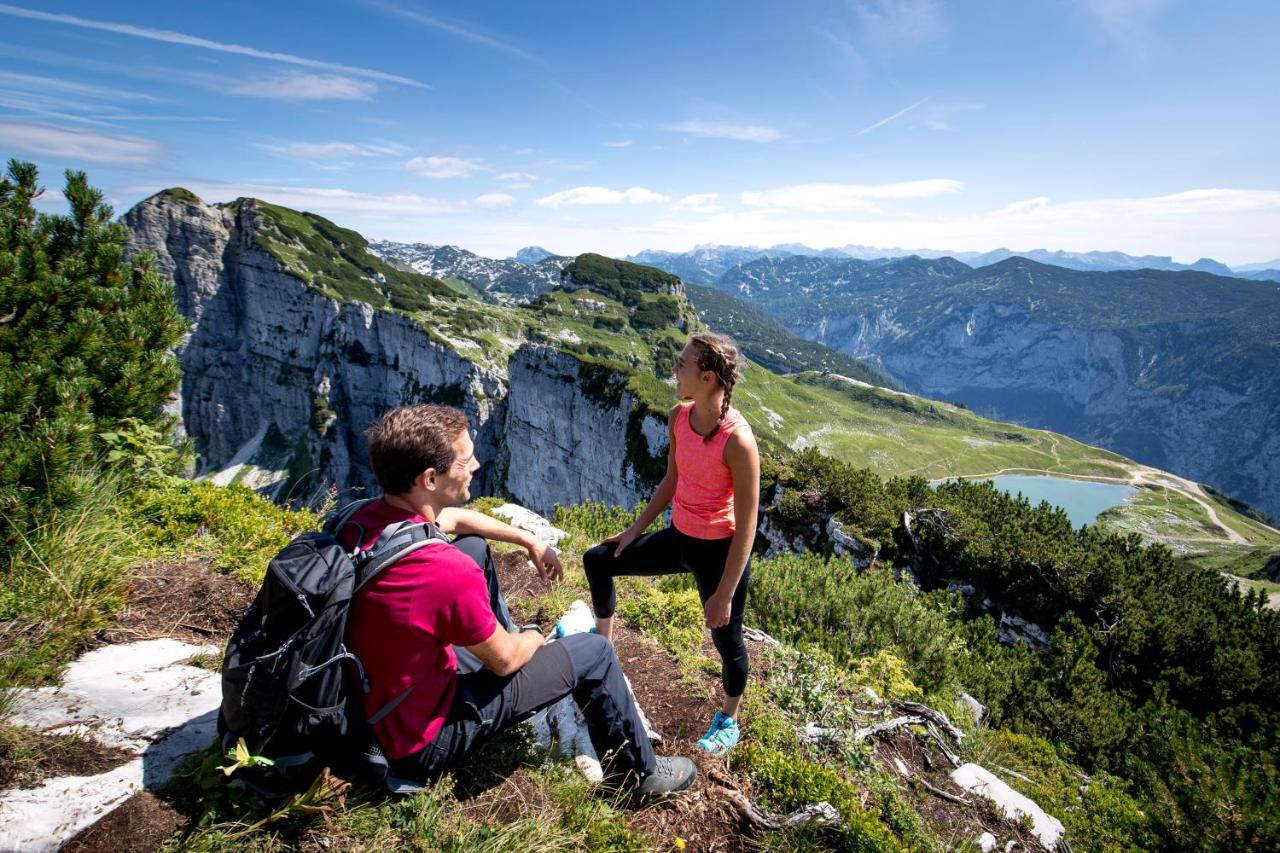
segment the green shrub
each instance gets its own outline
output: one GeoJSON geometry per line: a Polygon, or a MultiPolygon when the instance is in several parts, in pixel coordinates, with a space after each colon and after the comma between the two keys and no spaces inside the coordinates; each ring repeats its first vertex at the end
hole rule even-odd
{"type": "Polygon", "coordinates": [[[817,832],[814,840],[821,844],[824,836],[839,839],[839,849],[851,851],[889,851],[905,849],[891,831],[872,813],[862,809],[858,790],[850,781],[834,770],[798,756],[748,741],[738,748],[732,764],[741,766],[750,773],[765,804],[776,811],[788,812],[810,804],[826,802],[833,806],[848,824],[843,830],[825,830],[817,832]]]}
{"type": "Polygon", "coordinates": [[[686,589],[667,592],[651,582],[639,581],[618,595],[618,612],[630,626],[656,638],[666,649],[681,657],[696,654],[701,646],[704,633],[704,611],[696,589],[686,589]]]}
{"type": "Polygon", "coordinates": [[[269,559],[298,533],[318,527],[320,518],[308,510],[288,510],[277,507],[244,486],[236,485],[221,487],[211,483],[169,479],[146,489],[138,495],[135,522],[139,539],[159,553],[205,554],[213,557],[213,567],[218,571],[229,572],[252,584],[261,583],[269,559]]]}
{"type": "Polygon", "coordinates": [[[829,559],[813,555],[785,555],[769,560],[759,560],[753,567],[749,602],[762,628],[777,637],[791,642],[804,641],[826,650],[840,666],[854,666],[862,659],[888,649],[908,663],[910,679],[928,692],[954,682],[959,658],[964,648],[949,616],[954,614],[946,600],[922,595],[883,572],[857,572],[846,559],[829,559]]]}
{"type": "Polygon", "coordinates": [[[127,418],[158,429],[168,422],[161,409],[178,384],[179,370],[170,350],[181,337],[185,324],[174,306],[172,284],[153,269],[150,254],[126,262],[127,228],[112,220],[112,211],[82,172],[67,171],[64,193],[71,208],[69,216],[36,214],[32,202],[40,193],[35,165],[12,160],[0,185],[0,364],[0,543],[12,548],[22,531],[54,510],[69,507],[85,494],[75,488],[84,482],[71,473],[90,462],[99,449],[93,443],[94,433],[113,430],[127,418]]]}

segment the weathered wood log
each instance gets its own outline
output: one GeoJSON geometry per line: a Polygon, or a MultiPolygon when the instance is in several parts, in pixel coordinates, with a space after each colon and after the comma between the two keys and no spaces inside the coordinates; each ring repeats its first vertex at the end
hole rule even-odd
{"type": "Polygon", "coordinates": [[[754,641],[761,642],[774,647],[781,647],[781,643],[770,635],[762,630],[747,626],[743,626],[743,633],[746,638],[754,641]]]}
{"type": "Polygon", "coordinates": [[[894,718],[868,727],[857,729],[854,734],[854,740],[859,741],[900,728],[911,725],[925,724],[926,720],[922,717],[913,715],[907,715],[894,718]]]}
{"type": "Polygon", "coordinates": [[[938,788],[922,778],[915,779],[930,793],[940,798],[959,805],[966,806],[971,805],[971,801],[960,796],[955,795],[938,788]]]}
{"type": "Polygon", "coordinates": [[[965,734],[950,721],[946,714],[919,703],[907,701],[899,701],[892,704],[894,708],[904,713],[917,715],[925,718],[933,722],[943,729],[950,737],[958,743],[963,741],[965,734]]]}
{"type": "Polygon", "coordinates": [[[734,789],[724,788],[724,797],[735,809],[746,823],[757,829],[774,832],[805,825],[840,826],[844,823],[838,812],[828,802],[807,805],[785,816],[774,815],[762,811],[749,801],[745,795],[734,789]]]}
{"type": "Polygon", "coordinates": [[[957,768],[961,766],[962,762],[958,755],[949,748],[937,731],[932,721],[928,721],[925,725],[932,738],[942,753],[953,766],[957,768]]]}

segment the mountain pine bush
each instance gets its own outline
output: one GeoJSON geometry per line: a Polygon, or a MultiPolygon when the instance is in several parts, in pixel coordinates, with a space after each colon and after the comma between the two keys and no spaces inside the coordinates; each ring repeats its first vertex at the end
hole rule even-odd
{"type": "Polygon", "coordinates": [[[171,284],[153,269],[150,257],[126,261],[127,228],[112,221],[112,211],[82,172],[67,171],[64,194],[70,206],[70,215],[37,214],[32,203],[42,193],[34,164],[10,160],[6,177],[0,179],[0,541],[11,545],[23,530],[49,510],[75,505],[79,479],[69,474],[95,456],[94,436],[130,418],[157,427],[165,423],[161,407],[178,386],[179,368],[169,351],[181,337],[185,324],[175,308],[171,284]]]}

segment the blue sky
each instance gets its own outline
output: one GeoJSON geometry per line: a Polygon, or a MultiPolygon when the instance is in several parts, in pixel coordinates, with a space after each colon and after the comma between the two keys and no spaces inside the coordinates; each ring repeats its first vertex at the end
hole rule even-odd
{"type": "Polygon", "coordinates": [[[53,189],[65,167],[84,168],[121,211],[160,187],[182,185],[213,202],[247,194],[320,213],[372,237],[458,245],[498,257],[534,243],[562,253],[686,249],[700,243],[845,245],[950,249],[1101,249],[1249,263],[1280,257],[1280,3],[1269,0],[1210,3],[1193,0],[858,0],[791,4],[751,2],[612,4],[577,2],[420,3],[407,0],[108,4],[0,4],[0,155],[34,160],[53,189]]]}

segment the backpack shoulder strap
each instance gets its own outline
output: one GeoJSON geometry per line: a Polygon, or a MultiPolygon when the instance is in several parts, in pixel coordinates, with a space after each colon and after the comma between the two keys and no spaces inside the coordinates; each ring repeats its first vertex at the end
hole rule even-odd
{"type": "Polygon", "coordinates": [[[374,544],[359,554],[355,559],[358,575],[357,591],[390,565],[411,553],[435,543],[448,544],[450,540],[431,522],[414,523],[403,521],[386,526],[374,544]]]}
{"type": "Polygon", "coordinates": [[[332,535],[337,536],[340,531],[361,508],[377,500],[377,498],[368,498],[354,501],[331,513],[324,521],[323,529],[332,535]]]}

